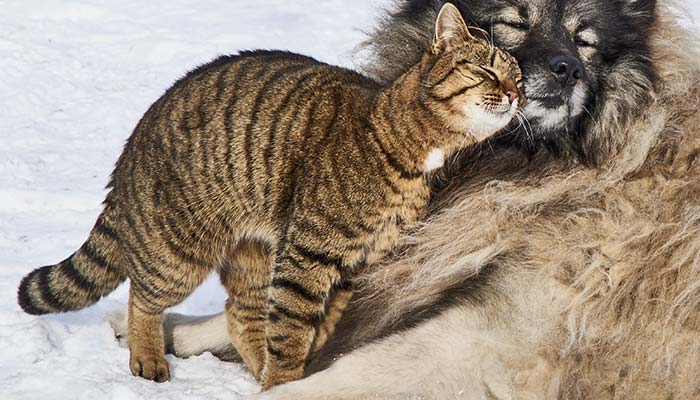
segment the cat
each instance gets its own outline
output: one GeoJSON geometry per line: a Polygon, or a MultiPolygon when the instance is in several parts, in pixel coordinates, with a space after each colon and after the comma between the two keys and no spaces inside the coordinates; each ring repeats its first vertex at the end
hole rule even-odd
{"type": "Polygon", "coordinates": [[[446,3],[436,20],[434,45],[411,70],[385,87],[353,71],[327,65],[305,56],[279,51],[257,51],[222,57],[196,69],[174,84],[142,117],[125,146],[113,172],[103,210],[85,243],[73,255],[56,265],[36,269],[21,281],[17,300],[30,315],[68,311],[90,306],[130,277],[128,332],[130,340],[130,369],[134,375],[160,382],[168,380],[171,373],[164,357],[163,311],[185,299],[215,268],[230,297],[226,304],[231,340],[264,389],[302,377],[308,354],[322,347],[351,296],[352,271],[374,263],[391,249],[400,231],[423,217],[429,199],[431,178],[449,156],[477,140],[483,140],[509,126],[524,100],[522,75],[514,58],[471,32],[455,7],[446,3]]]}

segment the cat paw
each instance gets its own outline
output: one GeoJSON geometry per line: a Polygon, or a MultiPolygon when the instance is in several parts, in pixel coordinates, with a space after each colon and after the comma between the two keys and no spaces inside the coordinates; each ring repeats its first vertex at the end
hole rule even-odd
{"type": "Polygon", "coordinates": [[[137,376],[160,383],[169,380],[170,376],[169,366],[165,358],[146,355],[138,355],[136,356],[132,355],[130,361],[130,368],[133,375],[137,376]]]}

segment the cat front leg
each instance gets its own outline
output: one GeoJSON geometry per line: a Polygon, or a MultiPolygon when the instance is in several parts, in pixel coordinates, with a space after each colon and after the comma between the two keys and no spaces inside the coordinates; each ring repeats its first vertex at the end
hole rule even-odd
{"type": "Polygon", "coordinates": [[[314,341],[316,327],[323,317],[331,289],[342,280],[343,260],[331,251],[313,248],[307,244],[290,242],[279,254],[268,293],[269,297],[269,313],[266,328],[266,353],[265,364],[262,374],[262,389],[265,390],[277,385],[302,378],[305,365],[314,341]]]}

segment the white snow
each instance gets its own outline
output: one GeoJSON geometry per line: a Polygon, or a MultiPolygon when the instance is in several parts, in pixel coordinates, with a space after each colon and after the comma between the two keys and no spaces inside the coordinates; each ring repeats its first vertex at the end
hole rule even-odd
{"type": "MultiPolygon", "coordinates": [[[[254,2],[239,0],[5,0],[0,17],[0,399],[234,399],[259,389],[242,366],[220,362],[209,354],[182,361],[168,356],[173,379],[161,385],[132,377],[128,369],[128,351],[118,347],[106,318],[109,312],[126,304],[127,293],[125,285],[93,307],[73,313],[35,317],[24,314],[16,304],[16,289],[21,277],[35,267],[57,263],[81,245],[98,214],[108,177],[124,143],[140,116],[174,81],[190,69],[221,54],[256,48],[282,48],[311,55],[328,62],[352,66],[352,50],[389,0],[259,0],[254,2]]],[[[225,297],[214,276],[176,311],[201,314],[220,311],[225,297]]],[[[696,21],[700,19],[700,4],[692,0],[696,21]]]]}

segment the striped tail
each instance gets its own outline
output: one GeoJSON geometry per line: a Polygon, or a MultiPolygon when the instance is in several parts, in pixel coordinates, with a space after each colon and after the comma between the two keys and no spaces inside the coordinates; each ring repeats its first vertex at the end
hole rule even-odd
{"type": "Polygon", "coordinates": [[[37,315],[49,313],[63,312],[81,309],[96,303],[100,298],[110,293],[128,277],[122,262],[117,233],[112,226],[106,210],[99,217],[86,242],[68,258],[58,264],[35,269],[22,280],[18,292],[18,302],[22,309],[29,314],[37,315]]]}

